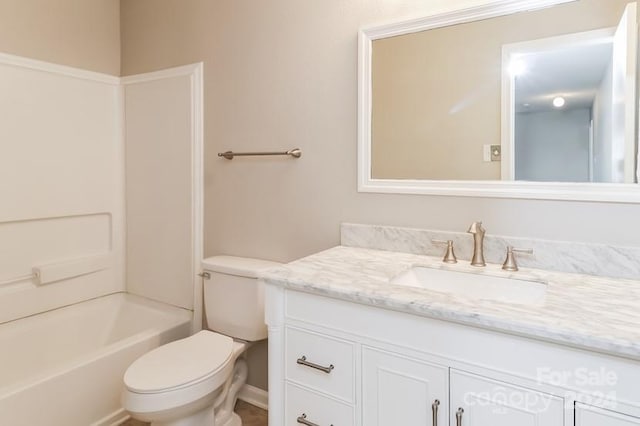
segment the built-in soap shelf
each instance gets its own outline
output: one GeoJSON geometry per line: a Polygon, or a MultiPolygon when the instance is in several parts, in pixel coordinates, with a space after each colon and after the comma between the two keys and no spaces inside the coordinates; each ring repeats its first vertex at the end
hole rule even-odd
{"type": "Polygon", "coordinates": [[[20,276],[5,280],[0,282],[0,287],[13,285],[24,282],[29,281],[38,285],[45,285],[97,272],[110,268],[112,266],[113,258],[112,253],[110,253],[66,260],[57,262],[34,266],[31,274],[20,276]]]}

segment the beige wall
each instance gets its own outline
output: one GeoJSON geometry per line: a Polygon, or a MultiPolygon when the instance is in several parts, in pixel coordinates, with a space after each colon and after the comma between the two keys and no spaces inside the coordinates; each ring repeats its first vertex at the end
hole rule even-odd
{"type": "Polygon", "coordinates": [[[620,19],[629,0],[582,0],[533,12],[512,15],[374,41],[372,63],[373,72],[372,137],[372,177],[383,179],[425,179],[500,180],[500,162],[483,162],[483,144],[501,144],[501,110],[502,46],[507,44],[616,26],[620,19]]]}
{"type": "MultiPolygon", "coordinates": [[[[345,0],[308,1],[292,0],[123,0],[121,5],[123,49],[123,74],[127,75],[199,61],[205,61],[205,255],[222,253],[287,261],[339,244],[339,223],[345,221],[396,225],[458,231],[465,230],[473,220],[482,219],[489,233],[560,240],[572,240],[640,246],[640,232],[636,232],[640,205],[372,194],[356,192],[357,32],[359,28],[480,3],[461,0],[345,0]],[[268,158],[224,160],[215,156],[220,150],[270,150],[296,147],[303,149],[303,157],[298,160],[268,158]]],[[[253,376],[258,370],[264,372],[266,365],[253,362],[251,382],[264,387],[263,378],[253,376]]]]}
{"type": "Polygon", "coordinates": [[[120,73],[120,55],[119,0],[1,0],[0,5],[0,52],[116,75],[120,73]]]}

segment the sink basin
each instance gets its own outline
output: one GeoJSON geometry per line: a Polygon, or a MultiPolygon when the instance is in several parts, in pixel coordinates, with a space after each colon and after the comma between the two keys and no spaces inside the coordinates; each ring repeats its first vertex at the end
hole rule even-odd
{"type": "Polygon", "coordinates": [[[401,286],[419,288],[471,298],[490,300],[520,304],[538,304],[544,302],[547,286],[544,282],[478,274],[474,273],[447,270],[416,266],[398,275],[390,280],[391,284],[401,286]]]}

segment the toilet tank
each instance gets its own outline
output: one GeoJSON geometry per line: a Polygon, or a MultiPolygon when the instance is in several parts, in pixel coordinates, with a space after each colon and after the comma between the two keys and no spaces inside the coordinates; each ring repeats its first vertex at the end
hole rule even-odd
{"type": "Polygon", "coordinates": [[[213,256],[202,261],[203,271],[210,273],[210,278],[204,281],[204,300],[206,321],[209,329],[231,337],[247,341],[257,341],[267,338],[267,330],[264,320],[264,292],[263,285],[259,285],[257,278],[260,271],[282,265],[280,263],[257,259],[228,256],[213,256]]]}

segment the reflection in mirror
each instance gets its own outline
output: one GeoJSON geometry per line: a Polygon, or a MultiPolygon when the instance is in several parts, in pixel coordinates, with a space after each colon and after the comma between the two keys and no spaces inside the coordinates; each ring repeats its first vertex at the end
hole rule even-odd
{"type": "Polygon", "coordinates": [[[514,161],[503,161],[503,177],[534,181],[632,183],[636,181],[635,142],[635,81],[627,82],[626,76],[636,74],[637,34],[627,20],[635,18],[635,11],[628,7],[616,28],[577,33],[507,45],[503,49],[503,79],[507,80],[506,92],[507,114],[501,118],[507,122],[514,116],[515,133],[510,129],[506,132],[505,151],[515,153],[514,161]]]}
{"type": "MultiPolygon", "coordinates": [[[[506,46],[503,64],[509,64],[505,78],[511,79],[515,93],[508,105],[510,114],[514,112],[515,129],[513,142],[515,146],[514,171],[516,180],[583,182],[596,181],[611,182],[613,140],[611,120],[607,115],[613,117],[612,76],[613,30],[603,30],[556,37],[506,46]]],[[[514,176],[510,170],[508,176],[514,176]]]]}
{"type": "Polygon", "coordinates": [[[476,180],[519,180],[549,182],[595,182],[632,183],[637,181],[635,100],[637,36],[635,3],[630,6],[628,0],[581,0],[548,8],[374,40],[372,44],[371,71],[371,178],[376,179],[476,180]]]}

